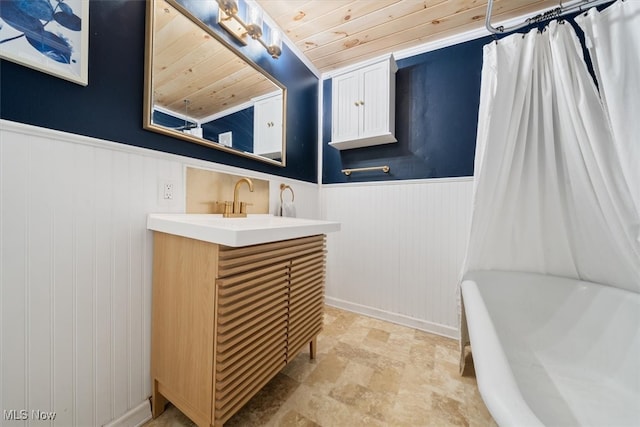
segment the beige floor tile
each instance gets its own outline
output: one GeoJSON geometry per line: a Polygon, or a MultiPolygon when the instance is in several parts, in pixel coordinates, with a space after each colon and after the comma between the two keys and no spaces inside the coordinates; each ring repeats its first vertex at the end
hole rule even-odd
{"type": "Polygon", "coordinates": [[[391,333],[392,332],[402,327],[393,323],[370,317],[362,316],[358,316],[354,321],[355,325],[363,326],[370,329],[374,329],[372,328],[383,330],[391,333]]]}
{"type": "Polygon", "coordinates": [[[360,345],[367,337],[371,329],[358,325],[350,325],[347,330],[341,332],[337,335],[338,341],[351,344],[352,345],[360,345]]]}
{"type": "Polygon", "coordinates": [[[403,368],[393,367],[382,367],[374,370],[367,385],[370,389],[377,392],[381,392],[385,391],[394,393],[395,395],[400,390],[403,368]]]}
{"type": "Polygon", "coordinates": [[[433,369],[435,362],[435,346],[429,344],[422,341],[415,341],[411,346],[409,350],[409,354],[408,363],[423,369],[433,369]]]}
{"type": "Polygon", "coordinates": [[[356,408],[345,404],[325,394],[319,392],[312,387],[305,384],[302,384],[295,395],[286,403],[294,408],[304,416],[322,426],[352,426],[357,427],[374,426],[383,426],[386,425],[370,415],[362,412],[356,408]]]}
{"type": "Polygon", "coordinates": [[[316,367],[307,377],[303,383],[313,386],[324,388],[328,388],[334,385],[338,381],[346,367],[349,360],[340,357],[334,353],[328,353],[326,357],[319,361],[316,367]]]}
{"type": "Polygon", "coordinates": [[[395,426],[425,426],[429,425],[432,414],[431,407],[431,398],[432,392],[429,390],[419,391],[417,392],[404,388],[399,391],[392,413],[388,415],[389,424],[395,426]]]}
{"type": "Polygon", "coordinates": [[[461,409],[462,404],[458,401],[436,393],[432,393],[432,399],[430,423],[432,425],[445,426],[468,426],[469,424],[461,409]]]}
{"type": "Polygon", "coordinates": [[[320,427],[318,424],[299,413],[297,411],[289,410],[283,417],[279,419],[277,424],[272,424],[281,427],[320,427]]]}
{"type": "Polygon", "coordinates": [[[164,412],[161,416],[154,420],[152,420],[145,424],[145,427],[195,427],[195,424],[188,418],[184,415],[176,408],[170,404],[169,404],[164,412]]]}
{"type": "Polygon", "coordinates": [[[315,361],[310,359],[308,352],[302,352],[287,365],[281,372],[299,383],[304,381],[316,368],[320,360],[326,358],[326,353],[317,353],[315,361]]]}
{"type": "Polygon", "coordinates": [[[363,386],[368,387],[374,375],[374,369],[369,366],[363,365],[359,363],[349,360],[341,376],[335,383],[335,385],[340,385],[348,383],[355,383],[363,386]]]}
{"type": "Polygon", "coordinates": [[[391,334],[389,332],[374,328],[370,329],[369,328],[366,338],[370,340],[385,343],[387,342],[391,334]]]}
{"type": "MultiPolygon", "coordinates": [[[[472,358],[468,356],[464,376],[460,376],[458,370],[458,341],[451,339],[326,306],[323,330],[319,337],[316,360],[309,360],[309,352],[306,348],[235,415],[224,426],[360,427],[471,426],[496,426],[481,398],[476,384],[472,358]]],[[[157,419],[147,423],[144,427],[192,427],[193,423],[170,404],[166,411],[157,419]]]]}
{"type": "Polygon", "coordinates": [[[452,376],[451,373],[444,369],[440,368],[437,365],[431,372],[428,383],[433,390],[446,397],[463,403],[466,395],[465,390],[465,384],[456,377],[452,376]]]}
{"type": "Polygon", "coordinates": [[[394,404],[396,395],[395,393],[374,391],[358,384],[350,383],[335,387],[330,392],[328,396],[346,405],[351,408],[356,409],[360,412],[368,415],[380,421],[385,422],[388,414],[390,414],[394,404]]]}

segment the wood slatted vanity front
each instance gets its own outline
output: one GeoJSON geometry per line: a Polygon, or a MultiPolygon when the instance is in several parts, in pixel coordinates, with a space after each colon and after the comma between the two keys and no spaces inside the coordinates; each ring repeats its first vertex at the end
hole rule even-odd
{"type": "Polygon", "coordinates": [[[220,426],[233,415],[309,343],[311,359],[315,358],[316,339],[322,327],[325,273],[325,235],[319,235],[241,247],[230,247],[155,231],[154,240],[152,338],[151,368],[152,372],[152,410],[154,418],[162,413],[167,402],[171,402],[199,426],[220,426]]]}

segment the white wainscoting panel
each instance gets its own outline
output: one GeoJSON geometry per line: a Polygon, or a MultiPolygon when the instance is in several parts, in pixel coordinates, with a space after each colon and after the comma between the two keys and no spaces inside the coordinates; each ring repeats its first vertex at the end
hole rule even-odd
{"type": "Polygon", "coordinates": [[[457,281],[464,257],[471,210],[472,178],[386,182],[377,183],[324,185],[321,190],[321,203],[324,218],[341,222],[341,231],[328,235],[327,277],[326,294],[328,304],[348,309],[454,338],[458,337],[457,281]]]}
{"type": "Polygon", "coordinates": [[[13,125],[3,120],[0,141],[0,406],[3,410],[2,425],[24,425],[4,410],[26,410],[30,424],[38,424],[32,411],[56,412],[54,426],[82,426],[103,425],[141,404],[150,394],[149,363],[152,234],[146,230],[146,215],[153,211],[185,211],[179,188],[171,206],[161,202],[158,195],[159,180],[166,179],[182,183],[183,167],[181,162],[142,154],[144,150],[126,149],[116,144],[25,126],[13,125]]]}
{"type": "Polygon", "coordinates": [[[217,164],[1,120],[0,125],[0,412],[0,425],[42,425],[65,426],[137,425],[151,414],[147,400],[150,395],[150,349],[152,265],[152,233],[146,229],[147,214],[153,212],[185,212],[184,175],[186,165],[270,180],[272,196],[279,198],[279,183],[284,182],[294,187],[302,215],[318,217],[318,186],[217,164]],[[161,188],[164,181],[174,182],[174,200],[161,200],[161,188]],[[33,411],[56,412],[53,423],[36,422],[33,411]]]}
{"type": "Polygon", "coordinates": [[[295,189],[298,216],[341,221],[342,231],[328,235],[327,301],[331,304],[445,335],[457,336],[456,282],[464,251],[470,211],[471,179],[325,186],[319,191],[316,185],[99,140],[3,121],[0,127],[0,406],[3,425],[40,425],[31,410],[57,413],[53,426],[132,425],[145,414],[145,401],[150,394],[150,329],[152,233],[146,230],[146,215],[151,212],[184,212],[184,167],[188,165],[270,180],[272,211],[279,200],[279,184],[284,181],[295,189]],[[160,186],[166,179],[176,184],[173,202],[160,200],[160,186]],[[21,421],[23,409],[28,411],[29,422],[21,421]]]}

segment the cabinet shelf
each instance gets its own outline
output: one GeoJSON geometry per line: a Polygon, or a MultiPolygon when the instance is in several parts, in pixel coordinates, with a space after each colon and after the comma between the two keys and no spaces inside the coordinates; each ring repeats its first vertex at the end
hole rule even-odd
{"type": "Polygon", "coordinates": [[[330,146],[339,150],[344,150],[365,147],[385,144],[398,142],[393,133],[385,133],[379,135],[357,139],[351,139],[339,141],[333,141],[329,143],[330,146]]]}

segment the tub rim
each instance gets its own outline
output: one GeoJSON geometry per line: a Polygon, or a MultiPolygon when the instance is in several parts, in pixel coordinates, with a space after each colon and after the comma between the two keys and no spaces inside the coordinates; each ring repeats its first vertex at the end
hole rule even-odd
{"type": "Polygon", "coordinates": [[[517,384],[497,334],[494,326],[476,282],[473,278],[465,277],[461,283],[462,298],[472,347],[472,355],[478,386],[481,396],[491,415],[499,426],[544,426],[525,401],[517,384]]]}

